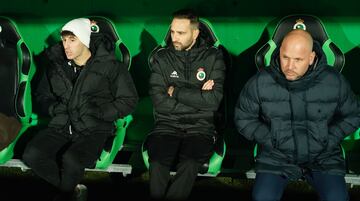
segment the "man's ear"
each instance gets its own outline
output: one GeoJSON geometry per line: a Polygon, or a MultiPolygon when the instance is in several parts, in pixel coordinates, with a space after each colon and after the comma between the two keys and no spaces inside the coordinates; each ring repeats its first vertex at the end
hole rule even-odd
{"type": "Polygon", "coordinates": [[[310,55],[309,62],[311,66],[314,62],[314,61],[316,54],[313,50],[310,55]]]}
{"type": "Polygon", "coordinates": [[[194,29],[193,32],[193,40],[196,40],[198,37],[200,32],[199,29],[194,29]]]}

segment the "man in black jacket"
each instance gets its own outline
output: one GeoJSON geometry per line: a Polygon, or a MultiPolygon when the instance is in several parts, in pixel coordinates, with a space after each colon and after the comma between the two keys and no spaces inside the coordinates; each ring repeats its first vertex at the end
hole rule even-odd
{"type": "Polygon", "coordinates": [[[225,66],[221,51],[200,35],[198,18],[191,10],[181,10],[175,13],[171,25],[171,36],[172,44],[156,52],[153,57],[152,70],[150,80],[150,93],[154,107],[155,127],[148,137],[147,141],[150,164],[150,189],[151,197],[157,199],[182,200],[189,196],[200,166],[207,161],[212,154],[216,135],[214,124],[214,114],[217,110],[223,95],[223,85],[225,74],[225,66]],[[176,175],[171,181],[170,169],[176,162],[176,175]]]}
{"type": "Polygon", "coordinates": [[[310,34],[302,30],[293,30],[284,37],[280,49],[275,51],[270,66],[261,71],[249,80],[242,91],[235,109],[235,122],[239,133],[248,139],[257,141],[259,149],[256,159],[256,178],[253,190],[253,200],[280,200],[284,189],[289,180],[296,180],[303,177],[312,185],[319,194],[320,200],[342,201],[349,200],[344,177],[345,173],[345,165],[340,144],[345,136],[355,131],[360,126],[359,107],[359,102],[343,76],[326,64],[326,58],[318,43],[314,43],[310,34]]]}
{"type": "Polygon", "coordinates": [[[48,77],[44,77],[48,82],[43,82],[36,94],[36,99],[40,102],[43,109],[47,110],[51,117],[47,128],[39,132],[30,142],[27,146],[23,156],[24,162],[38,175],[57,188],[61,192],[55,200],[86,200],[86,186],[78,184],[83,176],[85,168],[94,166],[100,155],[106,140],[110,135],[114,134],[116,129],[114,121],[127,115],[132,112],[136,105],[138,98],[134,84],[126,66],[116,60],[112,44],[106,37],[101,37],[97,40],[90,43],[90,39],[92,22],[86,18],[77,18],[64,25],[61,32],[62,45],[58,44],[50,48],[47,53],[51,65],[46,69],[48,77]]]}

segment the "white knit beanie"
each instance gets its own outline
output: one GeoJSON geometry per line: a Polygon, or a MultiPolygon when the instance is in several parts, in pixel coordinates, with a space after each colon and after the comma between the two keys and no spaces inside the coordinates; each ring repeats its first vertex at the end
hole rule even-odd
{"type": "Polygon", "coordinates": [[[69,31],[73,33],[85,46],[89,48],[91,31],[91,24],[89,19],[85,18],[79,18],[71,20],[62,27],[62,31],[69,31]]]}

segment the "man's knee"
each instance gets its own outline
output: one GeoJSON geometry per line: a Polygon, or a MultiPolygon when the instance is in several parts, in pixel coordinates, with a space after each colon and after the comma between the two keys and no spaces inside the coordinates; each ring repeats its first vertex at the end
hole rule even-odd
{"type": "Polygon", "coordinates": [[[347,191],[343,192],[344,191],[330,191],[332,192],[328,192],[324,194],[322,200],[331,201],[348,201],[349,199],[347,191]]]}
{"type": "Polygon", "coordinates": [[[86,165],[82,164],[80,159],[72,154],[64,154],[62,158],[62,164],[63,168],[77,170],[85,169],[86,167],[86,165]]]}
{"type": "Polygon", "coordinates": [[[148,164],[150,164],[149,168],[150,172],[166,171],[169,171],[170,170],[170,166],[167,165],[161,162],[157,161],[150,161],[150,163],[148,164]]]}
{"type": "Polygon", "coordinates": [[[43,153],[37,148],[33,146],[28,146],[24,152],[22,158],[23,162],[31,167],[36,163],[37,163],[43,159],[44,157],[45,159],[45,154],[43,153]]]}
{"type": "Polygon", "coordinates": [[[272,193],[270,193],[267,191],[261,192],[263,191],[253,191],[252,193],[252,197],[253,201],[276,201],[280,200],[279,196],[276,195],[272,193]]]}
{"type": "Polygon", "coordinates": [[[201,165],[203,164],[201,162],[194,159],[187,159],[181,162],[180,163],[181,166],[184,166],[192,168],[197,168],[201,165]]]}
{"type": "Polygon", "coordinates": [[[185,160],[179,163],[177,167],[177,171],[183,172],[184,171],[189,173],[190,174],[197,174],[199,170],[199,169],[202,164],[195,160],[191,159],[186,159],[188,160],[185,160]]]}
{"type": "MultiPolygon", "coordinates": [[[[277,201],[281,200],[282,195],[282,191],[278,190],[280,189],[273,188],[269,186],[261,185],[262,186],[257,186],[255,185],[252,192],[252,197],[254,201],[277,201]]],[[[276,183],[274,183],[272,184],[276,185],[276,183]]]]}

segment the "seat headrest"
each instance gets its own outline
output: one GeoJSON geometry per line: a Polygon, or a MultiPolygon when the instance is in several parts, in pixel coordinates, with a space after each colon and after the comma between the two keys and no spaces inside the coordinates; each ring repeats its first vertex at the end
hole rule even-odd
{"type": "Polygon", "coordinates": [[[17,29],[13,22],[9,19],[8,18],[0,17],[0,48],[9,47],[16,47],[17,42],[21,39],[21,37],[17,31],[17,29]]]}
{"type": "Polygon", "coordinates": [[[294,29],[301,29],[305,30],[311,34],[314,40],[318,41],[322,46],[329,38],[327,34],[323,24],[317,17],[309,15],[291,15],[282,19],[278,24],[273,35],[273,40],[276,44],[280,45],[281,42],[285,35],[290,31],[294,29]]]}
{"type": "Polygon", "coordinates": [[[116,31],[111,21],[106,18],[97,16],[95,17],[89,17],[90,20],[96,22],[96,25],[91,27],[92,31],[91,37],[93,38],[98,36],[102,34],[106,34],[114,43],[118,41],[119,40],[119,36],[118,36],[116,31]]]}
{"type": "Polygon", "coordinates": [[[115,51],[115,53],[119,60],[126,65],[129,70],[131,63],[131,57],[130,52],[123,42],[122,41],[117,32],[115,26],[113,22],[107,18],[99,16],[93,16],[89,17],[90,20],[96,22],[96,24],[91,27],[92,32],[91,37],[90,46],[92,46],[97,41],[102,40],[103,37],[108,38],[111,44],[106,44],[106,48],[110,50],[111,51],[115,51]]]}
{"type": "Polygon", "coordinates": [[[345,57],[341,50],[332,42],[327,33],[325,27],[319,18],[311,15],[307,15],[290,15],[285,17],[280,20],[276,27],[272,37],[269,42],[259,49],[255,56],[255,63],[259,70],[260,69],[269,65],[272,54],[276,47],[280,47],[282,41],[285,35],[289,32],[294,29],[301,29],[305,30],[311,34],[314,40],[319,43],[326,56],[327,63],[335,69],[340,72],[344,65],[345,61],[345,57]]]}

